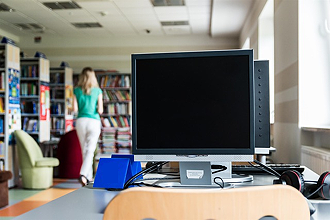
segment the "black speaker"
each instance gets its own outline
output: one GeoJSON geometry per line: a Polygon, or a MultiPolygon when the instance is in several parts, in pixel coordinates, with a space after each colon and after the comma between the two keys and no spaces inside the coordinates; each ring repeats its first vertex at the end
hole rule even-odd
{"type": "Polygon", "coordinates": [[[270,118],[269,95],[269,60],[254,60],[254,69],[255,91],[255,148],[270,148],[270,118]]]}

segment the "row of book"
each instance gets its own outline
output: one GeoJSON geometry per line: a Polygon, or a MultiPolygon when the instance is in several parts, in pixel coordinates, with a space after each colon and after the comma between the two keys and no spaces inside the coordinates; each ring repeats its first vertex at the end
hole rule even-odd
{"type": "Polygon", "coordinates": [[[0,97],[0,113],[4,113],[5,111],[4,101],[4,97],[0,97]]]}
{"type": "Polygon", "coordinates": [[[130,117],[128,116],[109,116],[111,117],[103,118],[101,119],[103,128],[104,127],[130,127],[130,117]]]}
{"type": "Polygon", "coordinates": [[[104,154],[110,154],[115,153],[117,152],[116,143],[116,132],[117,132],[115,128],[111,127],[103,127],[102,130],[102,134],[101,138],[102,138],[101,152],[104,154]]]}
{"type": "Polygon", "coordinates": [[[1,72],[0,77],[0,90],[5,90],[5,83],[6,81],[5,76],[5,72],[1,72]]]}
{"type": "Polygon", "coordinates": [[[117,131],[116,139],[116,143],[117,153],[131,153],[131,135],[130,128],[119,128],[117,131]]]}
{"type": "Polygon", "coordinates": [[[66,113],[65,112],[65,110],[64,103],[52,103],[51,106],[51,110],[50,108],[51,114],[58,114],[58,115],[66,113]]]}
{"type": "Polygon", "coordinates": [[[34,65],[25,65],[21,67],[21,77],[37,77],[39,76],[38,71],[38,66],[34,65]]]}
{"type": "Polygon", "coordinates": [[[23,122],[23,127],[22,129],[23,131],[36,132],[38,131],[38,123],[39,123],[37,119],[31,119],[27,117],[24,117],[23,122]]]}
{"type": "Polygon", "coordinates": [[[130,87],[130,79],[128,75],[105,75],[107,76],[102,76],[100,82],[100,86],[103,87],[130,87]]]}
{"type": "Polygon", "coordinates": [[[53,99],[65,99],[65,91],[64,89],[52,88],[51,87],[50,98],[53,99]]]}
{"type": "Polygon", "coordinates": [[[115,153],[121,153],[125,152],[130,153],[131,145],[131,134],[130,129],[129,127],[121,128],[116,129],[111,127],[103,127],[102,130],[102,148],[101,146],[102,153],[108,154],[115,153]]]}
{"type": "Polygon", "coordinates": [[[65,129],[65,119],[63,118],[57,118],[53,117],[51,121],[51,129],[65,129]]]}
{"type": "Polygon", "coordinates": [[[128,113],[128,103],[111,103],[107,105],[105,109],[105,113],[110,114],[118,114],[127,115],[128,113]]]}
{"type": "Polygon", "coordinates": [[[34,114],[38,113],[38,109],[39,107],[38,102],[34,101],[23,101],[20,103],[21,109],[21,113],[30,113],[34,114]]]}
{"type": "Polygon", "coordinates": [[[20,84],[21,90],[21,95],[24,96],[34,95],[38,95],[38,87],[37,83],[22,83],[20,84]]]}
{"type": "Polygon", "coordinates": [[[131,100],[130,92],[129,91],[125,91],[115,90],[117,91],[109,90],[103,90],[103,97],[104,101],[127,101],[131,100]]]}
{"type": "Polygon", "coordinates": [[[64,82],[64,75],[66,74],[62,73],[56,72],[58,73],[51,73],[50,76],[50,83],[58,83],[63,84],[64,82]]]}

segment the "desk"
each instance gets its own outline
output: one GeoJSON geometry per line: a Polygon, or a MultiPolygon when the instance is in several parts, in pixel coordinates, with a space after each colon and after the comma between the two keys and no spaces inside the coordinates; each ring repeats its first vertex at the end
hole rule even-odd
{"type": "MultiPolygon", "coordinates": [[[[57,220],[59,219],[64,220],[68,219],[73,220],[77,219],[102,220],[104,211],[107,205],[118,192],[114,191],[109,191],[102,189],[92,188],[92,186],[87,186],[76,190],[66,195],[46,204],[15,218],[15,220],[28,220],[32,219],[36,220],[40,219],[57,220]]],[[[323,200],[310,200],[315,206],[317,210],[311,218],[311,220],[318,220],[329,219],[328,211],[330,208],[330,200],[327,201],[323,200]]],[[[273,180],[275,177],[268,175],[254,175],[254,179],[252,182],[235,184],[235,187],[255,186],[266,185],[271,185],[273,180]]],[[[319,176],[308,168],[306,168],[303,174],[305,180],[317,180],[319,176]]]]}

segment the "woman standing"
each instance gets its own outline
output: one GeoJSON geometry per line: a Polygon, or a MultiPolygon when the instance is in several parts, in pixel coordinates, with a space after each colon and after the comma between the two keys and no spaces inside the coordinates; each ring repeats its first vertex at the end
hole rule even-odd
{"type": "Polygon", "coordinates": [[[79,141],[82,149],[83,161],[82,166],[80,172],[80,176],[79,180],[83,186],[87,185],[93,176],[93,170],[92,168],[94,152],[96,148],[101,129],[100,116],[103,112],[102,90],[100,89],[96,78],[95,73],[91,67],[85,67],[82,72],[79,76],[78,84],[74,91],[74,111],[78,113],[76,124],[76,129],[79,141]]]}

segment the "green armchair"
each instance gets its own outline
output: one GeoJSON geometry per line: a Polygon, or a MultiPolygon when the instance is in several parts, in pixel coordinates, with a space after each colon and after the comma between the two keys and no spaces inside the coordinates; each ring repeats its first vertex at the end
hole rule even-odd
{"type": "Polygon", "coordinates": [[[14,133],[16,139],[18,152],[18,157],[22,178],[22,182],[23,188],[34,189],[42,189],[49,188],[53,183],[53,167],[58,166],[60,161],[56,158],[43,157],[42,152],[39,146],[36,142],[30,135],[25,132],[21,130],[15,130],[14,133]]]}

